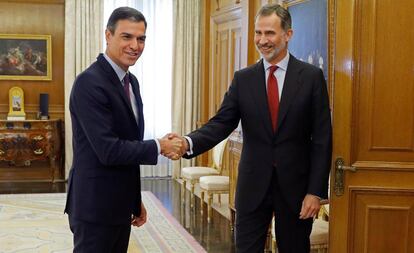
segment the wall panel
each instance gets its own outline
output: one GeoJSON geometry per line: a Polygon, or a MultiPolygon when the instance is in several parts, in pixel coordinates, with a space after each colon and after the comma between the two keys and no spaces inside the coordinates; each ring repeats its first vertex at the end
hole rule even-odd
{"type": "Polygon", "coordinates": [[[64,118],[64,37],[65,9],[63,0],[50,0],[24,1],[20,0],[12,1],[5,1],[0,0],[0,15],[1,19],[0,34],[44,34],[52,36],[52,81],[46,81],[8,80],[0,80],[0,119],[6,119],[8,111],[8,90],[14,86],[20,86],[25,92],[26,117],[29,119],[34,119],[38,110],[39,98],[40,93],[49,93],[49,113],[52,118],[64,118]]]}

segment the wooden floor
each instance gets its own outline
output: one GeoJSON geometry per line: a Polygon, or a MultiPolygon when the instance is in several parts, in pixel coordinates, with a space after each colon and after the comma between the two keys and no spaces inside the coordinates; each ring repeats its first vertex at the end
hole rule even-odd
{"type": "MultiPolygon", "coordinates": [[[[181,201],[181,185],[173,179],[142,179],[142,191],[150,191],[156,195],[163,205],[183,226],[208,252],[217,253],[231,253],[235,252],[234,245],[234,235],[230,228],[230,222],[213,209],[213,214],[212,223],[208,225],[206,217],[200,214],[200,199],[195,197],[195,210],[190,209],[189,200],[184,205],[181,201]]],[[[40,193],[65,192],[67,187],[65,183],[0,183],[0,194],[31,193],[40,193]]],[[[186,199],[190,200],[189,191],[186,191],[186,199]]],[[[205,215],[208,210],[204,210],[205,215]]]]}

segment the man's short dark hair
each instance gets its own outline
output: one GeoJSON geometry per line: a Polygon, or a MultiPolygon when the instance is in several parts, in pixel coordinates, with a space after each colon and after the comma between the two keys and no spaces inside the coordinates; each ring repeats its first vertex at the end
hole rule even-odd
{"type": "Polygon", "coordinates": [[[258,17],[265,16],[269,16],[273,14],[276,14],[281,20],[281,26],[284,31],[290,30],[292,26],[292,22],[290,14],[287,10],[280,5],[278,4],[266,4],[259,10],[256,16],[256,21],[258,17]]]}
{"type": "Polygon", "coordinates": [[[113,35],[116,28],[117,22],[120,20],[128,20],[134,22],[144,22],[145,28],[147,28],[147,23],[145,18],[143,14],[139,11],[133,8],[129,7],[120,7],[116,9],[112,12],[112,13],[108,20],[108,22],[106,27],[113,35]]]}

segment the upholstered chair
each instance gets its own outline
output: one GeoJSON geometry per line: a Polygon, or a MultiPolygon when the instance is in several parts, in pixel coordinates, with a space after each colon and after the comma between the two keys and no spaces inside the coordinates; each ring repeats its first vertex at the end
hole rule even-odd
{"type": "Polygon", "coordinates": [[[213,175],[220,175],[221,171],[222,163],[222,159],[226,143],[227,143],[227,138],[221,142],[214,147],[212,151],[212,165],[209,167],[196,166],[192,167],[186,167],[182,168],[181,173],[181,179],[183,180],[182,189],[182,203],[185,204],[185,196],[186,184],[189,183],[190,185],[190,205],[193,209],[194,197],[194,190],[195,186],[199,181],[200,177],[204,176],[213,175]]]}
{"type": "Polygon", "coordinates": [[[212,212],[212,206],[213,198],[214,194],[218,194],[218,201],[221,206],[221,194],[225,193],[229,193],[230,186],[229,185],[229,176],[222,175],[223,169],[223,158],[225,146],[227,142],[226,138],[221,144],[223,145],[221,152],[215,151],[213,151],[213,159],[219,161],[220,166],[218,166],[218,170],[219,174],[215,175],[201,176],[199,180],[200,191],[201,207],[201,211],[203,214],[204,204],[204,197],[206,193],[207,198],[208,212],[207,219],[209,223],[211,222],[212,212]]]}
{"type": "Polygon", "coordinates": [[[218,194],[219,203],[221,206],[221,194],[229,193],[229,176],[216,175],[214,176],[204,176],[200,177],[200,181],[201,203],[201,212],[203,212],[204,204],[204,197],[206,193],[207,195],[207,199],[208,199],[207,203],[208,207],[208,213],[207,217],[208,223],[210,223],[212,218],[212,206],[213,196],[214,194],[218,194]]]}

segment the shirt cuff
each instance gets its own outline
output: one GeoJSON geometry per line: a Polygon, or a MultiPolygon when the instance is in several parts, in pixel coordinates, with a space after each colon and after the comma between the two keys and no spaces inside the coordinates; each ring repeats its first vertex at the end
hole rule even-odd
{"type": "Polygon", "coordinates": [[[156,142],[158,154],[158,156],[161,152],[160,144],[158,139],[154,139],[155,143],[156,142]]]}
{"type": "Polygon", "coordinates": [[[191,138],[187,136],[184,136],[184,137],[187,141],[189,145],[189,148],[187,152],[185,153],[188,155],[192,155],[193,153],[193,143],[191,138]]]}

